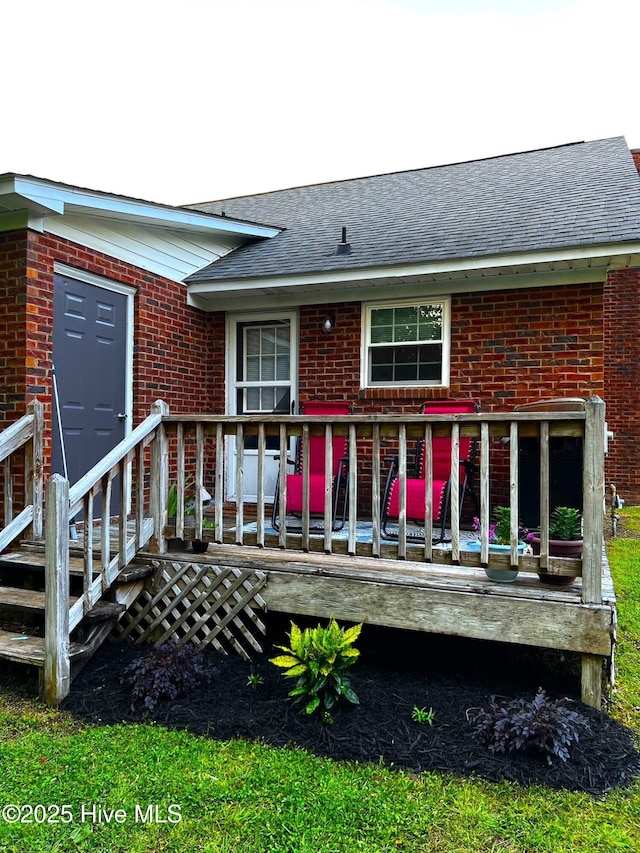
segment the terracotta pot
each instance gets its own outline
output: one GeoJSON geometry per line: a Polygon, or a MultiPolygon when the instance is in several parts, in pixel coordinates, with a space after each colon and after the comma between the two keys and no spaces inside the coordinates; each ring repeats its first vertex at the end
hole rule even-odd
{"type": "MultiPolygon", "coordinates": [[[[582,555],[583,540],[557,540],[549,539],[549,555],[559,557],[580,559],[582,555]]],[[[557,575],[539,571],[538,576],[541,582],[551,585],[558,586],[568,586],[573,584],[575,580],[574,576],[557,575]]],[[[530,540],[535,554],[540,555],[540,538],[532,535],[530,540]]]]}

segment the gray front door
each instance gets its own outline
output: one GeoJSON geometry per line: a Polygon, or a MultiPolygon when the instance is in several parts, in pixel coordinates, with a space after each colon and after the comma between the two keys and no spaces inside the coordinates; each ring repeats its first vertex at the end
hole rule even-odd
{"type": "MultiPolygon", "coordinates": [[[[57,390],[64,448],[69,481],[73,484],[125,437],[126,399],[127,306],[127,295],[57,274],[54,283],[53,359],[57,390]]],[[[53,420],[52,472],[65,473],[55,398],[53,420]]],[[[113,496],[112,511],[117,512],[117,492],[113,496]]]]}

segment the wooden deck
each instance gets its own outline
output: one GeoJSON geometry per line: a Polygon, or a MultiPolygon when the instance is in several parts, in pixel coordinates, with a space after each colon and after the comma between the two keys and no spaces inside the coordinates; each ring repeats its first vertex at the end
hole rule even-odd
{"type": "Polygon", "coordinates": [[[472,566],[436,565],[386,559],[310,553],[291,553],[277,549],[211,544],[206,555],[196,555],[182,551],[159,555],[140,555],[141,559],[181,563],[187,561],[266,573],[267,582],[261,593],[269,610],[294,614],[373,624],[412,630],[558,649],[608,657],[612,654],[615,619],[615,598],[607,563],[603,578],[603,599],[600,605],[583,604],[580,578],[570,587],[545,586],[531,573],[521,573],[515,583],[496,583],[487,579],[483,569],[472,566]]]}
{"type": "MultiPolygon", "coordinates": [[[[151,630],[189,637],[199,634],[203,643],[224,635],[236,615],[249,631],[261,606],[274,611],[577,652],[582,655],[582,699],[589,704],[600,707],[604,661],[612,662],[615,639],[615,598],[602,545],[604,470],[604,403],[593,397],[580,411],[524,412],[422,416],[382,414],[307,418],[300,416],[169,415],[168,407],[158,400],[149,417],[74,486],[55,474],[46,484],[44,659],[30,639],[0,638],[0,656],[44,662],[44,699],[57,704],[69,690],[71,644],[82,637],[83,626],[106,598],[133,610],[140,626],[151,613],[151,630]],[[436,436],[450,439],[452,471],[458,469],[461,438],[470,437],[479,444],[479,463],[474,470],[481,532],[479,551],[468,550],[460,514],[450,513],[450,544],[434,540],[434,512],[428,469],[421,541],[414,541],[404,496],[411,442],[424,441],[429,456],[436,436]],[[269,527],[269,505],[275,477],[279,486],[278,517],[286,515],[287,455],[297,440],[307,444],[311,434],[325,435],[326,471],[330,471],[332,437],[348,436],[348,508],[346,528],[339,535],[331,532],[331,484],[325,488],[324,514],[311,518],[308,498],[304,499],[297,533],[282,524],[277,533],[269,527]],[[582,505],[584,533],[581,559],[552,557],[549,546],[550,484],[549,442],[569,438],[583,446],[582,505]],[[518,543],[519,489],[528,486],[519,469],[519,439],[533,437],[539,444],[540,556],[520,555],[518,543]],[[384,462],[390,451],[398,455],[400,492],[397,540],[385,538],[380,520],[384,462]],[[507,553],[493,554],[488,532],[496,491],[511,510],[510,548],[507,553]],[[207,555],[169,549],[171,536],[210,542],[207,555]],[[92,534],[91,540],[69,543],[70,520],[81,515],[92,534]],[[129,517],[119,517],[112,531],[107,523],[114,489],[119,488],[119,505],[132,507],[129,517]],[[575,578],[571,587],[543,585],[536,576],[539,570],[575,578]],[[484,569],[519,569],[515,583],[496,583],[485,576],[484,569]],[[178,499],[173,527],[168,525],[169,485],[175,483],[178,499]],[[209,512],[192,497],[210,491],[213,529],[203,524],[209,512]],[[370,536],[362,536],[357,513],[370,517],[370,536]],[[118,588],[128,572],[134,580],[123,598],[118,588]],[[150,571],[149,562],[156,573],[152,583],[136,576],[150,571]],[[279,461],[275,470],[271,456],[277,443],[279,461]],[[320,536],[312,529],[319,521],[325,528],[320,536]],[[232,499],[235,512],[229,517],[226,511],[232,499]]],[[[41,495],[34,495],[32,505],[5,513],[4,539],[30,527],[39,536],[41,495]]],[[[36,459],[38,430],[32,417],[10,435],[3,453],[13,455],[18,439],[36,459]]],[[[451,506],[460,506],[460,482],[451,478],[451,506]]],[[[309,470],[302,470],[303,496],[308,492],[309,470]]]]}

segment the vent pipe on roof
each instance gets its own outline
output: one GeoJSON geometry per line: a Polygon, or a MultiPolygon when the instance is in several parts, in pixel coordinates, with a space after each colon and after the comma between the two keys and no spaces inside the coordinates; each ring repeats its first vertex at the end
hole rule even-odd
{"type": "Polygon", "coordinates": [[[347,241],[347,228],[343,226],[342,229],[342,236],[341,241],[338,245],[336,250],[336,254],[340,255],[347,254],[351,254],[351,245],[347,241]]]}

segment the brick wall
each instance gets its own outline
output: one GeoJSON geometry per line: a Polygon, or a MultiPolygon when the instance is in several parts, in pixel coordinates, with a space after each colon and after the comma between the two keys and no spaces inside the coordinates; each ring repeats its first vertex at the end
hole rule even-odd
{"type": "Polygon", "coordinates": [[[329,308],[306,307],[300,308],[300,398],[351,399],[357,412],[389,411],[415,412],[423,400],[434,397],[470,397],[477,400],[485,411],[509,409],[518,404],[543,397],[602,395],[604,379],[603,306],[603,288],[600,284],[457,295],[452,297],[451,364],[450,386],[445,389],[360,389],[361,307],[359,303],[333,304],[329,309],[336,314],[336,327],[328,335],[322,331],[322,322],[329,308]]]}
{"type": "Polygon", "coordinates": [[[640,315],[640,269],[610,272],[605,289],[605,401],[607,405],[606,415],[609,428],[615,435],[610,445],[606,466],[607,483],[614,483],[627,503],[640,504],[640,390],[639,383],[640,345],[638,333],[638,326],[640,315]]]}
{"type": "Polygon", "coordinates": [[[26,238],[24,234],[0,234],[0,328],[3,332],[0,336],[0,374],[2,378],[0,385],[0,428],[13,422],[25,413],[25,386],[26,350],[24,333],[26,312],[26,281],[25,262],[26,238]]]}
{"type": "Polygon", "coordinates": [[[222,358],[211,361],[211,354],[223,351],[223,327],[220,315],[208,315],[187,306],[185,285],[164,279],[102,254],[53,236],[29,231],[0,236],[0,312],[10,319],[16,336],[2,336],[0,359],[4,360],[6,377],[0,401],[4,409],[12,412],[11,422],[23,414],[28,400],[36,396],[45,404],[46,448],[50,445],[51,403],[51,368],[54,261],[134,287],[136,291],[134,314],[134,424],[145,417],[156,399],[163,398],[174,412],[212,411],[213,397],[212,388],[221,386],[220,376],[224,375],[222,358]]]}
{"type": "MultiPolygon", "coordinates": [[[[358,302],[300,308],[300,364],[299,395],[301,400],[312,398],[351,400],[356,413],[384,412],[415,413],[425,399],[441,397],[475,398],[483,411],[508,410],[521,403],[551,397],[604,395],[603,288],[600,284],[456,295],[451,298],[451,365],[450,386],[445,389],[360,389],[361,307],[358,302]],[[336,314],[336,326],[329,334],[322,332],[322,322],[328,310],[336,314]]],[[[360,471],[360,498],[363,509],[370,505],[367,464],[360,471]]],[[[509,464],[505,452],[503,466],[509,464]]]]}

